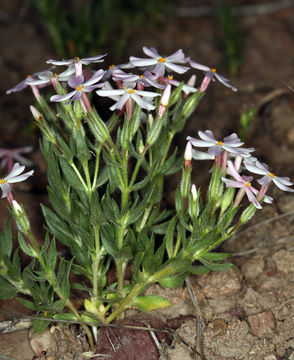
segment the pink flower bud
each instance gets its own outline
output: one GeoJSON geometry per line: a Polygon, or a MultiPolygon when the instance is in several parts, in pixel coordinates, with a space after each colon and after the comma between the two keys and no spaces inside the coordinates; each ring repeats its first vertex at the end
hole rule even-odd
{"type": "Polygon", "coordinates": [[[30,109],[30,110],[33,116],[36,121],[42,117],[41,113],[33,106],[31,104],[30,109]]]}
{"type": "Polygon", "coordinates": [[[165,89],[163,92],[160,102],[159,110],[158,113],[160,119],[166,110],[167,105],[168,105],[171,94],[171,85],[169,84],[165,89]]]}
{"type": "Polygon", "coordinates": [[[194,73],[189,79],[187,83],[188,86],[195,87],[196,81],[196,76],[194,73]]]}
{"type": "Polygon", "coordinates": [[[192,156],[192,145],[190,141],[188,141],[186,147],[184,155],[184,167],[189,169],[191,164],[192,156]]]}

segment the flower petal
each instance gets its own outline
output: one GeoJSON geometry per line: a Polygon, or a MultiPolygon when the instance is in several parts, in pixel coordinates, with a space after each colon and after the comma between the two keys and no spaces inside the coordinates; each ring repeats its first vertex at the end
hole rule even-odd
{"type": "Polygon", "coordinates": [[[20,163],[15,163],[11,171],[7,176],[5,179],[6,180],[9,182],[8,180],[12,177],[18,176],[20,174],[24,171],[25,167],[25,166],[18,164],[20,163]]]}
{"type": "Polygon", "coordinates": [[[15,183],[20,182],[25,180],[30,176],[32,176],[34,172],[34,170],[32,170],[24,174],[12,177],[8,179],[7,180],[8,183],[15,183]]]}
{"type": "Polygon", "coordinates": [[[112,111],[116,109],[117,109],[121,110],[129,98],[130,96],[130,94],[125,93],[120,99],[119,101],[114,104],[114,105],[110,107],[110,111],[111,109],[112,111]]]}
{"type": "Polygon", "coordinates": [[[158,49],[152,48],[154,47],[149,48],[145,46],[143,48],[143,52],[148,56],[152,58],[159,58],[160,56],[157,50],[158,49]]]}
{"type": "Polygon", "coordinates": [[[2,195],[1,198],[5,198],[8,194],[10,191],[11,193],[11,188],[9,184],[7,183],[3,183],[5,184],[0,184],[0,187],[2,191],[2,195]]]}
{"type": "Polygon", "coordinates": [[[60,102],[65,101],[71,98],[77,91],[75,90],[67,94],[63,95],[54,95],[50,97],[50,101],[53,102],[60,102]]]}
{"type": "Polygon", "coordinates": [[[155,107],[155,106],[142,99],[141,97],[134,93],[134,94],[131,95],[131,96],[136,103],[142,108],[146,109],[146,110],[150,111],[156,108],[155,107]]]}
{"type": "Polygon", "coordinates": [[[166,61],[167,60],[171,62],[181,63],[185,63],[185,56],[182,50],[183,49],[180,49],[178,50],[174,53],[173,54],[166,57],[166,61]]]}
{"type": "Polygon", "coordinates": [[[165,65],[166,67],[171,70],[177,73],[182,74],[189,70],[189,67],[184,66],[175,64],[167,61],[166,60],[165,65]]]}

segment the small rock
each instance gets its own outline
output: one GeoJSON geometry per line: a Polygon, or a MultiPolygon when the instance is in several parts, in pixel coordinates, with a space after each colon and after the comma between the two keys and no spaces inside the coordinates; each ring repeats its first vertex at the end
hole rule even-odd
{"type": "Polygon", "coordinates": [[[276,356],[273,354],[267,356],[263,359],[266,360],[277,360],[276,356]]]}
{"type": "Polygon", "coordinates": [[[237,269],[233,268],[224,272],[212,272],[208,274],[203,275],[198,278],[198,282],[202,288],[202,290],[206,297],[214,299],[223,296],[229,296],[235,294],[240,290],[241,286],[240,279],[240,275],[237,269]]]}
{"type": "Polygon", "coordinates": [[[281,195],[277,201],[278,208],[279,208],[282,213],[286,213],[294,210],[294,199],[292,195],[286,194],[285,195],[281,195]]]}
{"type": "Polygon", "coordinates": [[[278,270],[284,273],[294,272],[294,253],[282,249],[274,254],[272,257],[276,264],[278,270]]]}
{"type": "Polygon", "coordinates": [[[267,334],[271,333],[275,326],[275,322],[274,317],[271,311],[266,311],[258,314],[250,315],[247,317],[252,333],[260,338],[262,338],[267,334]]]}
{"type": "Polygon", "coordinates": [[[249,261],[245,262],[241,269],[241,271],[244,276],[247,280],[253,280],[255,279],[263,272],[265,264],[263,259],[259,256],[258,257],[252,258],[249,261]]]}

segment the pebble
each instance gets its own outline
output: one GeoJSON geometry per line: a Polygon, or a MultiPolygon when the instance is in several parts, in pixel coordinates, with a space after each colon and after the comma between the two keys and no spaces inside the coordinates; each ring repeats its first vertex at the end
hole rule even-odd
{"type": "Polygon", "coordinates": [[[215,299],[223,296],[223,297],[232,295],[238,293],[241,288],[240,275],[237,269],[233,268],[224,272],[212,272],[208,274],[203,275],[197,279],[200,285],[205,296],[209,298],[215,299]]]}
{"type": "Polygon", "coordinates": [[[282,249],[275,253],[272,257],[275,262],[276,265],[278,270],[282,272],[288,274],[286,273],[294,272],[294,253],[282,249]]]}
{"type": "Polygon", "coordinates": [[[271,311],[267,311],[252,315],[249,315],[247,319],[249,324],[251,328],[252,333],[260,338],[262,338],[267,334],[271,333],[272,331],[275,327],[275,320],[273,315],[271,311]]]}
{"type": "Polygon", "coordinates": [[[244,276],[247,280],[254,280],[263,272],[265,265],[265,263],[261,256],[257,256],[259,257],[255,257],[248,260],[250,261],[245,262],[241,269],[241,271],[244,276]]]}

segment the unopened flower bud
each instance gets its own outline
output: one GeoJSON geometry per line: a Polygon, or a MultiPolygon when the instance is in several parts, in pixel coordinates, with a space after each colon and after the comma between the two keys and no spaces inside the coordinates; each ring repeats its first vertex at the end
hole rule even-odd
{"type": "Polygon", "coordinates": [[[192,155],[192,145],[190,141],[188,141],[186,147],[184,155],[184,167],[189,169],[191,165],[192,155]]]}
{"type": "Polygon", "coordinates": [[[161,118],[163,114],[166,110],[166,108],[169,102],[171,94],[171,85],[169,84],[165,89],[163,92],[160,102],[159,110],[158,112],[159,118],[161,118]]]}
{"type": "Polygon", "coordinates": [[[196,201],[198,196],[195,184],[192,184],[191,190],[193,201],[196,201]]]}
{"type": "Polygon", "coordinates": [[[196,76],[194,73],[189,79],[187,83],[188,86],[195,87],[196,81],[196,76]]]}
{"type": "Polygon", "coordinates": [[[30,109],[30,110],[35,120],[37,121],[41,118],[39,117],[42,117],[41,113],[33,106],[31,104],[30,109]]]}
{"type": "Polygon", "coordinates": [[[12,200],[13,213],[15,218],[18,229],[23,233],[26,234],[30,231],[30,224],[27,216],[22,206],[21,206],[14,200],[12,200]]]}
{"type": "Polygon", "coordinates": [[[191,188],[191,194],[189,198],[189,205],[188,209],[189,213],[192,218],[197,218],[199,214],[199,203],[197,190],[195,184],[193,184],[191,188]]]}

